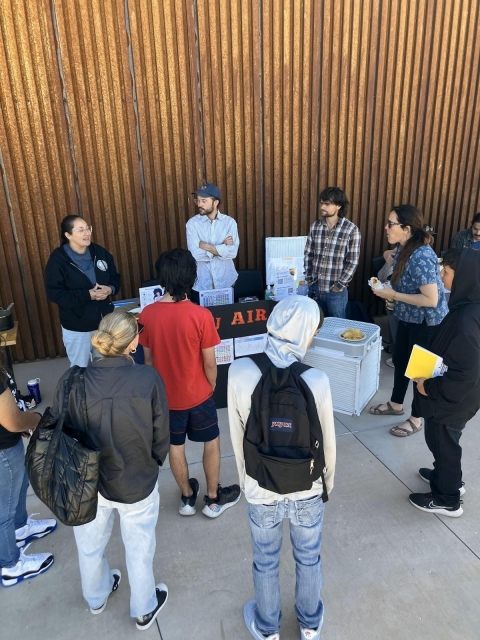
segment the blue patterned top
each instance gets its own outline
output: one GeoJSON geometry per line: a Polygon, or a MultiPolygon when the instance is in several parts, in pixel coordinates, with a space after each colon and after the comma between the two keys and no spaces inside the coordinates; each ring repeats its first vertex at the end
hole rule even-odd
{"type": "MultiPolygon", "coordinates": [[[[416,249],[408,260],[400,278],[392,287],[400,293],[411,294],[421,294],[420,287],[427,284],[438,284],[438,303],[436,307],[420,307],[395,300],[394,314],[401,320],[412,323],[420,324],[425,320],[428,326],[434,326],[439,325],[448,312],[448,307],[445,296],[443,284],[439,275],[440,271],[436,254],[430,246],[423,246],[416,249]]],[[[395,264],[398,259],[397,253],[395,264]]]]}

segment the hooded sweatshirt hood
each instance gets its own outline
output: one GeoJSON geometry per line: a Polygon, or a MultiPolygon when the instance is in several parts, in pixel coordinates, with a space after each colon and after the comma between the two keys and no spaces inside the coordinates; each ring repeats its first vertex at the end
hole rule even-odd
{"type": "Polygon", "coordinates": [[[480,304],[480,252],[472,249],[464,249],[459,257],[455,272],[451,293],[448,305],[451,312],[462,306],[469,304],[480,304]]]}
{"type": "Polygon", "coordinates": [[[318,305],[310,298],[298,295],[294,295],[281,300],[274,308],[267,322],[268,335],[266,353],[276,367],[285,368],[297,361],[302,361],[304,357],[310,341],[320,324],[321,314],[318,305]]]}

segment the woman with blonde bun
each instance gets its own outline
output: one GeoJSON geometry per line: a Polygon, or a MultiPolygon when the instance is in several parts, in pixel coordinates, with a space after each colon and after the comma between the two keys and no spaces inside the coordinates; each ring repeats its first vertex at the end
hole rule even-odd
{"type": "MultiPolygon", "coordinates": [[[[84,370],[86,409],[88,424],[84,425],[85,408],[77,385],[73,386],[69,397],[68,420],[73,429],[86,430],[93,444],[101,451],[99,481],[98,509],[95,520],[87,524],[73,528],[78,551],[83,594],[92,614],[99,614],[105,609],[109,595],[117,590],[121,577],[120,570],[110,570],[105,551],[113,527],[115,511],[119,512],[122,537],[125,546],[126,562],[131,592],[130,613],[136,620],[137,629],[144,630],[150,627],[167,600],[168,590],[165,584],[154,584],[153,559],[156,545],[155,532],[159,509],[158,468],[163,464],[169,449],[169,412],[162,378],[153,367],[135,364],[130,354],[136,350],[139,334],[143,328],[132,315],[125,311],[115,311],[102,319],[91,339],[93,346],[101,356],[90,363],[84,370]]],[[[63,403],[64,381],[69,375],[68,370],[58,384],[53,411],[58,416],[63,403]]]]}

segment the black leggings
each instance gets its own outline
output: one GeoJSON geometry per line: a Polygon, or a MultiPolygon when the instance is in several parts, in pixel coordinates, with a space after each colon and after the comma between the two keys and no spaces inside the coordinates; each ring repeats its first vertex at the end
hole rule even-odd
{"type": "MultiPolygon", "coordinates": [[[[414,344],[429,349],[437,330],[437,326],[427,326],[425,320],[421,325],[400,320],[398,326],[396,335],[393,355],[394,373],[394,385],[391,397],[391,402],[403,404],[410,379],[404,375],[414,344]]],[[[419,411],[416,406],[415,397],[414,393],[411,415],[414,417],[419,417],[419,411]]]]}

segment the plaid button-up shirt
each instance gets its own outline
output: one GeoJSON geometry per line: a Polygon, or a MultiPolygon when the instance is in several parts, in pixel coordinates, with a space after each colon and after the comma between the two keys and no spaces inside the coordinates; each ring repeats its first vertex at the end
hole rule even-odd
{"type": "Polygon", "coordinates": [[[330,231],[325,219],[316,220],[311,227],[305,248],[304,257],[304,267],[306,283],[310,285],[317,282],[319,293],[328,293],[334,286],[341,290],[345,288],[351,280],[358,265],[360,253],[361,235],[357,226],[345,218],[340,218],[335,226],[330,231]]]}

